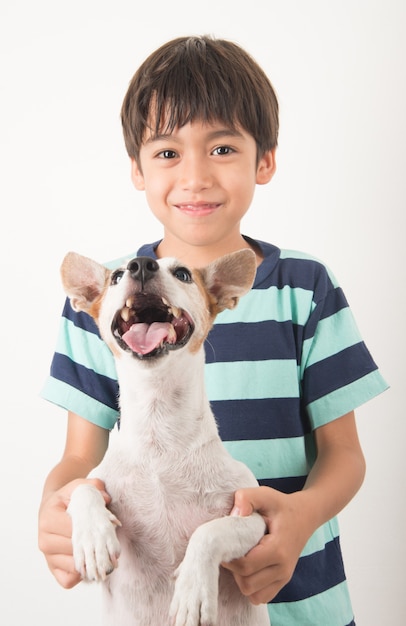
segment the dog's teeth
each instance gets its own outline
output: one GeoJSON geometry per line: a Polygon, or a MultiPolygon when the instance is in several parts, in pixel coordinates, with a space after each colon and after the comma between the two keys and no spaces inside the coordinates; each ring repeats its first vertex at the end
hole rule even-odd
{"type": "Polygon", "coordinates": [[[129,297],[126,301],[126,305],[129,309],[130,308],[133,306],[134,302],[135,301],[134,296],[129,297]]]}
{"type": "Polygon", "coordinates": [[[181,309],[175,306],[172,306],[171,311],[172,315],[177,318],[181,316],[181,309]]]}
{"type": "Polygon", "coordinates": [[[169,329],[168,334],[166,341],[169,343],[176,343],[177,337],[176,331],[175,330],[173,326],[171,325],[169,329]]]}
{"type": "Polygon", "coordinates": [[[169,308],[169,302],[165,299],[167,298],[162,297],[161,299],[162,299],[163,304],[169,308]]]}
{"type": "Polygon", "coordinates": [[[126,307],[124,307],[121,311],[121,318],[126,322],[128,322],[130,318],[130,308],[126,307]]]}

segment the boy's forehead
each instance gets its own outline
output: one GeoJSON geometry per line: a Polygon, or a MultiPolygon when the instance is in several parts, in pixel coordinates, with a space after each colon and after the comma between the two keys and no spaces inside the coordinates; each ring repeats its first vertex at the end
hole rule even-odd
{"type": "Polygon", "coordinates": [[[243,129],[237,126],[231,126],[220,120],[215,120],[209,121],[198,119],[192,120],[180,125],[174,125],[170,124],[169,120],[164,120],[157,126],[156,119],[152,118],[149,121],[145,129],[143,140],[144,144],[176,136],[181,132],[183,128],[187,128],[205,136],[209,139],[213,139],[227,137],[243,138],[246,133],[243,129]]]}

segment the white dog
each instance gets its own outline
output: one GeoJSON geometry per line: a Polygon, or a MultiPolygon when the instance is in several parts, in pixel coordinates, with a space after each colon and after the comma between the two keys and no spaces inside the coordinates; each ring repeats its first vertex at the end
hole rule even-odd
{"type": "Polygon", "coordinates": [[[75,310],[85,311],[93,317],[115,358],[120,389],[121,426],[119,434],[111,444],[102,462],[92,474],[104,480],[112,501],[108,511],[96,487],[85,484],[75,488],[68,510],[72,520],[75,565],[85,580],[103,580],[105,624],[113,626],[214,626],[264,626],[270,624],[266,605],[254,606],[240,593],[232,575],[219,564],[242,556],[259,542],[265,531],[265,522],[257,512],[248,517],[229,516],[236,488],[257,486],[257,482],[247,467],[231,457],[221,442],[205,391],[204,378],[204,341],[218,312],[236,306],[238,299],[250,289],[256,271],[255,254],[246,248],[215,261],[203,269],[193,271],[171,258],[156,260],[145,257],[134,258],[126,266],[112,272],[88,258],[70,252],[65,258],[61,270],[64,287],[75,310]]]}

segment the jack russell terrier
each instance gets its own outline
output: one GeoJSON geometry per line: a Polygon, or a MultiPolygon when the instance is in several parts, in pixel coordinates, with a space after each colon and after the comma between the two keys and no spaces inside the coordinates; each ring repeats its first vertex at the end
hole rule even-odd
{"type": "Polygon", "coordinates": [[[244,249],[220,258],[204,268],[191,270],[174,258],[154,259],[146,257],[135,258],[119,269],[111,271],[92,260],[72,252],[66,255],[61,270],[63,285],[74,310],[88,312],[96,321],[102,337],[114,354],[120,390],[120,431],[111,443],[103,461],[91,474],[104,481],[112,500],[108,509],[100,492],[93,485],[83,484],[74,489],[68,508],[72,521],[75,566],[85,580],[103,580],[104,623],[113,626],[215,626],[265,626],[270,624],[266,605],[255,606],[241,594],[230,572],[222,568],[220,564],[242,556],[258,543],[266,530],[265,522],[258,512],[246,517],[230,516],[235,489],[258,485],[250,469],[230,456],[222,444],[206,394],[204,380],[204,341],[218,312],[236,306],[238,301],[252,286],[256,269],[255,254],[250,250],[244,249]]]}

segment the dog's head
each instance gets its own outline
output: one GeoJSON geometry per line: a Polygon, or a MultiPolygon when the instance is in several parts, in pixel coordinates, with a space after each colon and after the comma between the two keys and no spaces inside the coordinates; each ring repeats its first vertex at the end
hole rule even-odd
{"type": "Polygon", "coordinates": [[[219,258],[203,269],[190,269],[174,258],[153,259],[148,257],[138,257],[131,260],[125,265],[112,271],[92,260],[73,252],[68,253],[62,263],[61,272],[63,285],[74,310],[87,312],[95,319],[103,338],[115,356],[129,354],[144,359],[152,359],[188,345],[192,351],[197,351],[206,337],[217,314],[227,308],[235,308],[240,297],[251,288],[256,272],[255,254],[248,248],[219,258]]]}

